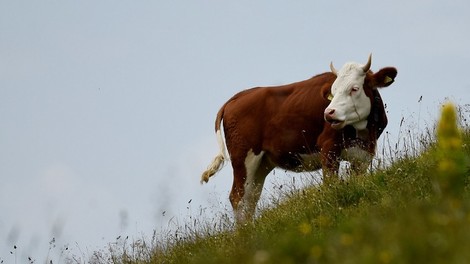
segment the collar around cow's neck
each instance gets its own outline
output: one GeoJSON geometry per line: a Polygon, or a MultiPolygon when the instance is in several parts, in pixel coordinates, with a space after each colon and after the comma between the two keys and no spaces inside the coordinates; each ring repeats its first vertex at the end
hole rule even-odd
{"type": "Polygon", "coordinates": [[[368,140],[369,138],[369,128],[366,127],[365,129],[359,130],[350,125],[349,125],[344,128],[344,134],[342,134],[346,136],[346,138],[353,139],[368,140]]]}

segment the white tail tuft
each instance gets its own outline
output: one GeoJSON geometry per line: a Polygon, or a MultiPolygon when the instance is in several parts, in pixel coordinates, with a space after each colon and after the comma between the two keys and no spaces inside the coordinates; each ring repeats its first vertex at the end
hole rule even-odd
{"type": "Polygon", "coordinates": [[[219,155],[216,156],[210,166],[209,165],[207,169],[202,175],[201,180],[201,184],[209,181],[209,178],[219,171],[223,167],[224,159],[225,159],[224,156],[219,154],[219,155]]]}
{"type": "Polygon", "coordinates": [[[208,167],[206,171],[204,171],[201,177],[201,184],[205,182],[208,182],[210,177],[212,176],[222,169],[225,159],[225,146],[221,131],[217,129],[216,135],[217,133],[217,138],[219,146],[219,153],[208,167]]]}

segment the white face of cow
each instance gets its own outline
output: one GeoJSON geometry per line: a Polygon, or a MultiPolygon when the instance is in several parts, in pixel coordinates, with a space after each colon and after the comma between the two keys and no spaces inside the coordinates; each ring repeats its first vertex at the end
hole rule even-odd
{"type": "Polygon", "coordinates": [[[332,85],[330,98],[331,102],[325,110],[324,115],[325,120],[331,124],[332,128],[337,129],[343,129],[346,125],[350,125],[359,130],[365,129],[367,125],[367,119],[371,110],[371,100],[366,94],[364,90],[364,84],[366,73],[370,67],[371,58],[369,55],[369,60],[366,65],[362,65],[355,63],[347,63],[338,71],[335,70],[332,64],[330,65],[332,72],[336,74],[337,78],[332,85]]]}

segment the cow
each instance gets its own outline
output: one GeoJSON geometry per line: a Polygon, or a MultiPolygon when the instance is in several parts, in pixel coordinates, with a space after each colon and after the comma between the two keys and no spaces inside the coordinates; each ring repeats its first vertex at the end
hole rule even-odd
{"type": "Polygon", "coordinates": [[[367,63],[363,65],[354,62],[346,63],[339,71],[330,63],[330,72],[323,73],[306,80],[276,87],[258,87],[245,90],[236,94],[221,107],[216,116],[215,130],[220,152],[202,175],[201,183],[208,182],[209,178],[219,171],[227,158],[225,149],[228,150],[233,170],[233,184],[229,197],[237,223],[245,223],[253,219],[257,203],[260,197],[266,176],[276,167],[296,172],[322,170],[323,182],[336,178],[341,160],[349,161],[351,170],[358,173],[366,171],[375,154],[377,140],[387,125],[386,111],[378,89],[392,85],[398,72],[395,67],[386,67],[375,73],[370,70],[371,58],[370,54],[367,63]],[[221,130],[222,121],[224,130],[225,142],[221,130]]]}

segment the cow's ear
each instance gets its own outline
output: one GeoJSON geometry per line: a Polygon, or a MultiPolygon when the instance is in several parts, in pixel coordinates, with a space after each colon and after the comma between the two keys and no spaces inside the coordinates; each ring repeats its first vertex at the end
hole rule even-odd
{"type": "Polygon", "coordinates": [[[327,100],[330,101],[333,99],[333,95],[331,93],[331,84],[327,85],[323,85],[322,90],[321,88],[322,97],[327,100]]]}
{"type": "Polygon", "coordinates": [[[373,76],[375,87],[386,87],[391,85],[394,81],[397,75],[397,71],[396,68],[391,67],[387,67],[380,70],[376,73],[373,76]]]}

